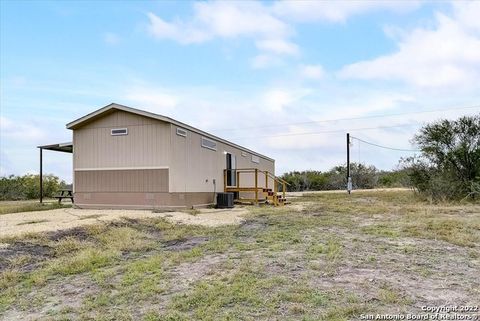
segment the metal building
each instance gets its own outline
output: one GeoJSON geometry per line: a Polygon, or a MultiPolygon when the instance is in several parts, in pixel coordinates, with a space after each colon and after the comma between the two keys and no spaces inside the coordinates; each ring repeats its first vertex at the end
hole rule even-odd
{"type": "Polygon", "coordinates": [[[283,199],[275,193],[284,182],[274,176],[275,163],[273,159],[168,117],[113,103],[67,124],[67,128],[73,131],[73,142],[69,144],[59,144],[39,146],[41,151],[45,149],[69,152],[73,152],[73,193],[76,206],[82,208],[148,208],[201,206],[214,203],[215,192],[231,191],[235,193],[237,199],[251,200],[256,203],[270,200],[277,206],[283,199]]]}

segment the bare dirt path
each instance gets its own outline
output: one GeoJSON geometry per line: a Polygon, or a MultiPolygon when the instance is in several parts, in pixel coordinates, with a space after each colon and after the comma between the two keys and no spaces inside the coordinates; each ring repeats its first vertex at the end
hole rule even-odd
{"type": "Polygon", "coordinates": [[[183,212],[169,212],[157,213],[146,210],[103,210],[66,208],[44,211],[23,212],[7,214],[0,216],[0,237],[10,237],[17,236],[28,233],[32,233],[54,231],[73,228],[80,226],[96,224],[100,222],[105,222],[117,220],[124,218],[164,218],[174,223],[209,226],[216,226],[242,223],[244,215],[249,213],[247,209],[241,207],[233,209],[201,209],[197,210],[193,213],[183,212]]]}
{"type": "MultiPolygon", "coordinates": [[[[345,188],[341,190],[330,190],[312,191],[290,192],[286,192],[286,196],[289,197],[301,197],[305,195],[303,194],[315,194],[346,193],[346,192],[345,188]]],[[[407,192],[412,190],[408,188],[376,188],[374,189],[360,189],[352,190],[352,193],[361,193],[365,192],[370,193],[385,192],[407,192]]]]}

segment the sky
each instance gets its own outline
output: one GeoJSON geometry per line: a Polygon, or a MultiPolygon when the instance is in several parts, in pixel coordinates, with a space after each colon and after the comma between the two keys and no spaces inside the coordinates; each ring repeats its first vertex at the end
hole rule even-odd
{"type": "MultiPolygon", "coordinates": [[[[346,132],[365,141],[394,148],[413,150],[412,136],[425,124],[436,120],[480,113],[480,1],[429,2],[417,1],[194,1],[4,1],[0,2],[0,175],[38,173],[38,145],[71,141],[72,133],[64,127],[66,123],[113,102],[168,116],[274,158],[278,175],[291,170],[325,170],[346,162],[346,132]]],[[[375,165],[381,169],[395,169],[401,157],[413,155],[414,151],[393,151],[372,146],[354,139],[351,146],[352,161],[375,165]]],[[[44,155],[44,170],[71,182],[72,167],[70,154],[46,151],[44,155]]]]}

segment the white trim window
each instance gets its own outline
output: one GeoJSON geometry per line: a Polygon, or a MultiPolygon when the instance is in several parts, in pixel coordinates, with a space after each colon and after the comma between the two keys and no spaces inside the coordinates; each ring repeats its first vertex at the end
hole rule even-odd
{"type": "Polygon", "coordinates": [[[126,128],[114,128],[112,129],[111,130],[111,136],[115,136],[128,135],[128,129],[126,128]]]}
{"type": "Polygon", "coordinates": [[[176,128],[176,134],[180,136],[185,137],[187,136],[187,131],[185,129],[181,128],[176,128]]]}
{"type": "Polygon", "coordinates": [[[253,163],[259,164],[260,162],[260,158],[258,156],[254,155],[252,155],[251,160],[253,163]]]}
{"type": "Polygon", "coordinates": [[[204,137],[202,137],[201,140],[201,146],[208,149],[216,151],[217,149],[217,143],[214,141],[204,137]]]}

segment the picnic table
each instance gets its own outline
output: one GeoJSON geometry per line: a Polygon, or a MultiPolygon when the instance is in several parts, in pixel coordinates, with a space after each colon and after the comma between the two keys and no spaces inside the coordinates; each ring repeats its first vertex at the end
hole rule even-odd
{"type": "Polygon", "coordinates": [[[55,196],[55,198],[57,198],[59,202],[60,204],[62,200],[65,199],[69,198],[70,199],[72,203],[74,203],[74,199],[72,190],[68,189],[62,189],[61,191],[60,189],[60,194],[55,196]]]}

